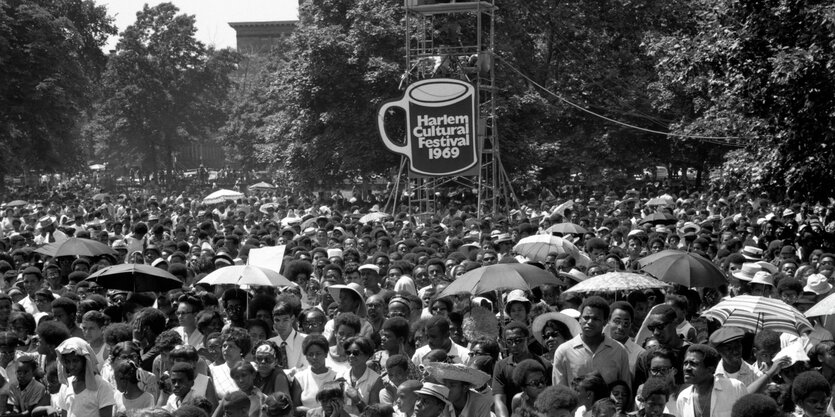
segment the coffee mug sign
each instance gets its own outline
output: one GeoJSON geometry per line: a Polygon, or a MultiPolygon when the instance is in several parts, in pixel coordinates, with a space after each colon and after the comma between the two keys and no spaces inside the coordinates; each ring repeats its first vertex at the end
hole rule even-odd
{"type": "Polygon", "coordinates": [[[430,176],[445,176],[459,174],[474,167],[478,161],[476,127],[475,88],[469,83],[453,79],[428,79],[413,83],[406,90],[402,98],[383,103],[378,110],[378,126],[383,143],[390,151],[406,156],[410,162],[410,168],[413,173],[430,176]],[[397,145],[387,136],[384,126],[384,116],[391,107],[400,107],[406,112],[407,126],[406,145],[397,145]]]}

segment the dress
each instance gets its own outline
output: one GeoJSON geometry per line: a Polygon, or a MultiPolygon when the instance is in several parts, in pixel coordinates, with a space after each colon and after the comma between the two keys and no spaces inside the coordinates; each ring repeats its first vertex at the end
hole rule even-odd
{"type": "Polygon", "coordinates": [[[115,404],[114,409],[114,414],[120,412],[125,412],[131,415],[131,411],[139,410],[147,408],[152,408],[155,404],[153,396],[149,393],[145,392],[135,399],[127,399],[122,392],[116,391],[114,395],[115,404]]]}
{"type": "Polygon", "coordinates": [[[322,374],[317,374],[313,373],[310,367],[296,373],[295,377],[301,388],[301,405],[310,409],[320,406],[319,405],[315,398],[320,389],[324,383],[336,380],[336,372],[328,368],[328,371],[322,374]]]}

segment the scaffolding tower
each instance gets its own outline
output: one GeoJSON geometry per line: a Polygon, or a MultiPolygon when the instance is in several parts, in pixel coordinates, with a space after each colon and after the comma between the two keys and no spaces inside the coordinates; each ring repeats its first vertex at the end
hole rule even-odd
{"type": "Polygon", "coordinates": [[[393,196],[392,212],[396,212],[398,201],[407,198],[410,211],[424,222],[438,209],[439,190],[459,189],[477,194],[479,218],[487,214],[506,213],[511,202],[516,200],[508,178],[501,164],[500,151],[496,121],[496,98],[498,93],[495,82],[494,51],[495,0],[436,3],[432,0],[405,0],[405,33],[407,69],[401,84],[402,89],[416,81],[431,78],[453,78],[472,83],[477,97],[477,136],[479,152],[478,174],[468,176],[442,177],[430,177],[411,175],[405,157],[401,162],[393,196]]]}

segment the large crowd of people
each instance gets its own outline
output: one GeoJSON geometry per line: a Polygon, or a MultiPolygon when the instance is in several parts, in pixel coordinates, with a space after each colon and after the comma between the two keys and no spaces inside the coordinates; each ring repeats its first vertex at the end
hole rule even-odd
{"type": "Polygon", "coordinates": [[[405,207],[387,215],[378,205],[335,196],[292,198],[267,191],[216,204],[203,204],[201,195],[184,190],[112,194],[79,183],[45,193],[21,192],[21,201],[3,205],[0,236],[0,415],[76,417],[248,417],[315,416],[482,417],[646,416],[709,417],[835,416],[831,402],[835,373],[835,321],[818,315],[796,332],[777,332],[764,322],[754,327],[726,325],[702,314],[718,303],[745,295],[777,299],[802,313],[833,293],[835,257],[835,205],[776,200],[748,193],[679,193],[644,195],[637,191],[587,193],[572,199],[544,194],[505,214],[485,214],[450,197],[441,212],[416,217],[405,207]],[[685,251],[715,263],[725,274],[724,284],[710,287],[671,286],[665,289],[576,292],[566,290],[597,275],[616,272],[641,272],[640,258],[669,249],[685,251]],[[444,290],[457,279],[472,279],[479,269],[505,263],[527,263],[553,274],[551,284],[477,294],[447,294],[444,290]],[[284,245],[280,273],[292,283],[284,286],[207,285],[200,280],[219,269],[246,264],[251,250],[284,245]],[[140,262],[166,271],[181,281],[182,287],[166,292],[131,292],[106,288],[88,276],[105,267],[140,262]],[[554,250],[528,258],[513,250],[519,240],[554,233],[552,226],[571,222],[574,230],[555,233],[578,251],[554,250]],[[37,249],[75,237],[106,243],[112,251],[92,256],[47,256],[37,249]]]}

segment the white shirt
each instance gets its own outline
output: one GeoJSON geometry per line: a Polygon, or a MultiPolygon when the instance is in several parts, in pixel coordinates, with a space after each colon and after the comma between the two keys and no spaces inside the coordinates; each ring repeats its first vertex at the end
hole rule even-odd
{"type": "Polygon", "coordinates": [[[190,334],[186,335],[186,332],[183,326],[178,326],[173,329],[180,335],[183,342],[191,346],[197,347],[203,344],[203,336],[197,328],[190,334]]]}
{"type": "Polygon", "coordinates": [[[725,371],[723,365],[723,361],[720,361],[715,372],[715,375],[737,380],[743,383],[746,387],[758,379],[759,377],[757,370],[751,365],[744,361],[742,361],[741,367],[736,373],[732,374],[725,371]]]}
{"type": "Polygon", "coordinates": [[[282,339],[280,335],[269,339],[269,341],[273,342],[280,348],[282,344],[286,342],[285,349],[287,353],[287,359],[288,369],[297,368],[304,368],[308,366],[307,359],[304,357],[302,345],[307,335],[296,331],[293,329],[286,340],[282,339]]]}
{"type": "Polygon", "coordinates": [[[36,305],[32,299],[28,295],[22,299],[18,302],[24,309],[27,313],[34,315],[40,312],[39,311],[36,305]]]}
{"type": "Polygon", "coordinates": [[[62,384],[60,388],[58,402],[61,409],[67,411],[67,417],[83,417],[98,416],[101,408],[115,405],[115,400],[113,388],[99,376],[95,376],[97,388],[94,392],[88,387],[79,393],[75,393],[71,386],[75,377],[70,377],[69,385],[62,384]]]}
{"type": "MultiPolygon", "coordinates": [[[[469,350],[465,347],[458,345],[450,339],[451,346],[447,354],[447,356],[452,363],[464,364],[464,361],[469,359],[469,350]]],[[[418,367],[423,364],[424,357],[432,350],[429,345],[425,345],[416,350],[412,358],[412,362],[418,367]]]]}
{"type": "MultiPolygon", "coordinates": [[[[713,388],[710,401],[710,411],[709,415],[712,417],[730,417],[733,406],[737,400],[748,393],[744,384],[737,380],[728,378],[721,376],[715,376],[713,388]]],[[[676,403],[676,409],[674,413],[677,417],[695,417],[694,402],[694,396],[693,385],[685,389],[678,395],[676,403]]]]}

